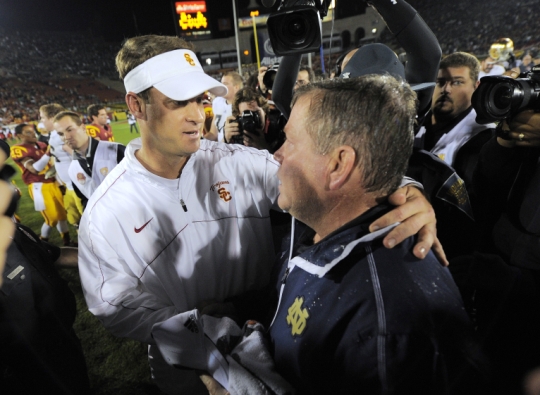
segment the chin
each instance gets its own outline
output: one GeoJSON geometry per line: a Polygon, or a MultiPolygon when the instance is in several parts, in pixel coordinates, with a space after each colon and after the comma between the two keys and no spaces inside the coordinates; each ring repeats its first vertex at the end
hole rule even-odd
{"type": "Polygon", "coordinates": [[[278,203],[279,208],[285,211],[289,212],[290,208],[290,204],[289,203],[283,195],[284,194],[280,193],[277,203],[278,203]]]}

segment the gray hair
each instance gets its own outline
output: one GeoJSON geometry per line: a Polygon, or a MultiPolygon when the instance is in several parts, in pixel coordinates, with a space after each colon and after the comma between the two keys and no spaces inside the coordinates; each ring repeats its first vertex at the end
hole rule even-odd
{"type": "Polygon", "coordinates": [[[415,92],[411,90],[408,84],[388,75],[366,75],[359,78],[326,80],[301,87],[294,93],[293,104],[301,97],[308,96],[310,100],[308,113],[309,121],[307,131],[313,139],[318,153],[323,155],[342,145],[351,146],[357,154],[358,166],[363,172],[363,187],[368,192],[375,192],[382,196],[393,192],[399,185],[407,168],[413,145],[413,128],[416,116],[417,101],[415,92]]]}

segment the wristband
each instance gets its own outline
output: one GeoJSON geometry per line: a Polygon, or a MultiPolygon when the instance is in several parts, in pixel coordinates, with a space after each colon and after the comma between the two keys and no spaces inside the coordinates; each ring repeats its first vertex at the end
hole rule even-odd
{"type": "Polygon", "coordinates": [[[45,154],[37,161],[33,163],[33,167],[36,171],[41,172],[47,165],[49,161],[50,157],[49,155],[45,154]]]}

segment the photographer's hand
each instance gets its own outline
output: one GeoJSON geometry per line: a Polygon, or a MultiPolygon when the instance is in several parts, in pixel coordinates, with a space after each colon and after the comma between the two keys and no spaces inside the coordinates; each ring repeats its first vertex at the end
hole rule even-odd
{"type": "Polygon", "coordinates": [[[407,238],[418,233],[418,240],[413,250],[413,254],[419,259],[423,259],[431,249],[443,265],[448,266],[448,262],[442,246],[437,237],[436,222],[434,210],[421,191],[412,185],[400,188],[388,197],[389,203],[397,207],[371,224],[370,231],[374,231],[381,228],[388,226],[396,222],[401,222],[401,224],[395,228],[384,238],[383,243],[387,248],[392,248],[407,238]]]}
{"type": "Polygon", "coordinates": [[[518,147],[540,147],[540,113],[537,113],[532,110],[526,110],[519,113],[511,119],[502,121],[503,123],[502,129],[505,133],[505,137],[498,137],[497,141],[501,146],[509,148],[518,147]]]}
{"type": "Polygon", "coordinates": [[[264,130],[266,126],[266,115],[263,109],[259,108],[257,111],[261,120],[261,127],[255,131],[257,133],[250,133],[244,130],[244,136],[243,143],[245,146],[257,148],[257,149],[261,150],[265,149],[270,151],[271,147],[269,143],[266,140],[264,130]]]}
{"type": "Polygon", "coordinates": [[[240,135],[239,126],[234,116],[231,116],[227,118],[227,119],[224,126],[224,134],[225,142],[230,143],[233,136],[237,136],[240,135]]]}
{"type": "Polygon", "coordinates": [[[267,90],[267,89],[263,81],[264,76],[268,68],[265,66],[261,66],[258,73],[258,82],[261,93],[265,94],[267,90]]]}

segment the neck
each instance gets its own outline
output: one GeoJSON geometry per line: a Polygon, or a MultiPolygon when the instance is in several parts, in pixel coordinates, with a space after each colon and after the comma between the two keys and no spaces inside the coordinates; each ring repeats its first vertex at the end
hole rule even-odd
{"type": "Polygon", "coordinates": [[[135,152],[135,155],[143,167],[150,172],[158,176],[169,179],[175,179],[179,177],[183,168],[190,156],[170,156],[158,151],[153,151],[143,146],[135,152]]]}
{"type": "Polygon", "coordinates": [[[348,196],[344,197],[338,202],[330,207],[317,223],[312,224],[306,223],[316,231],[313,241],[317,243],[324,238],[347,223],[358,217],[373,207],[377,205],[377,201],[373,195],[365,193],[360,199],[348,196]]]}
{"type": "Polygon", "coordinates": [[[90,143],[90,139],[87,139],[85,143],[82,146],[75,150],[76,151],[80,154],[84,156],[86,153],[88,149],[90,143]]]}

